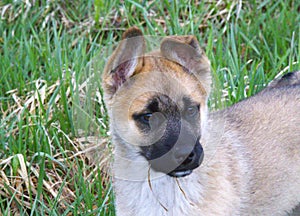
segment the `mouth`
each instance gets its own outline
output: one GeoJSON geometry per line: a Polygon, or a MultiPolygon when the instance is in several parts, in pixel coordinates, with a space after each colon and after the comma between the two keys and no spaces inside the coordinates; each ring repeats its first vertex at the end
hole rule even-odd
{"type": "Polygon", "coordinates": [[[192,163],[186,164],[186,162],[189,162],[189,158],[188,158],[178,167],[174,170],[168,173],[169,176],[178,178],[180,177],[184,177],[190,175],[193,171],[195,169],[200,166],[200,165],[202,162],[204,157],[204,153],[202,152],[199,157],[199,159],[197,156],[197,160],[192,161],[192,163]]]}
{"type": "MultiPolygon", "coordinates": [[[[150,164],[151,168],[156,171],[164,173],[172,177],[178,178],[185,177],[189,175],[193,172],[193,170],[199,167],[203,160],[204,156],[203,148],[202,147],[200,143],[198,138],[196,143],[191,152],[185,150],[188,148],[182,145],[182,146],[181,150],[179,147],[178,151],[170,151],[168,152],[164,155],[163,156],[152,159],[149,155],[145,154],[144,155],[150,164]]],[[[154,151],[157,152],[159,151],[154,151]]]]}
{"type": "Polygon", "coordinates": [[[173,171],[167,174],[169,175],[169,176],[178,178],[180,177],[184,177],[189,175],[194,171],[190,170],[185,170],[183,171],[173,171]]]}

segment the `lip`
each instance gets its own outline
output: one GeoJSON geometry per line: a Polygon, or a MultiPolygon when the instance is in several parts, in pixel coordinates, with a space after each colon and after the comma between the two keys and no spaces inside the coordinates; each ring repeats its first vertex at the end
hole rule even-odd
{"type": "Polygon", "coordinates": [[[195,169],[200,166],[200,165],[202,162],[204,157],[204,153],[202,151],[202,154],[200,156],[199,161],[191,166],[185,168],[181,166],[180,166],[176,169],[171,172],[168,173],[169,176],[178,178],[183,177],[190,175],[193,171],[195,169]]]}
{"type": "Polygon", "coordinates": [[[184,177],[189,175],[194,171],[192,170],[185,170],[183,171],[173,171],[167,174],[169,175],[169,176],[178,178],[180,177],[184,177]]]}

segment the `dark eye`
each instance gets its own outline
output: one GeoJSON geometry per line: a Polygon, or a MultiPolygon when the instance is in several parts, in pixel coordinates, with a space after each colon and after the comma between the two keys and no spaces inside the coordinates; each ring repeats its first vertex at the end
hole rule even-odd
{"type": "Polygon", "coordinates": [[[139,116],[139,120],[143,123],[145,124],[149,124],[150,118],[152,117],[152,113],[148,113],[146,114],[142,114],[139,116]]]}
{"type": "Polygon", "coordinates": [[[199,109],[199,107],[197,106],[190,106],[192,107],[188,107],[186,112],[188,116],[194,116],[198,113],[199,109]]]}

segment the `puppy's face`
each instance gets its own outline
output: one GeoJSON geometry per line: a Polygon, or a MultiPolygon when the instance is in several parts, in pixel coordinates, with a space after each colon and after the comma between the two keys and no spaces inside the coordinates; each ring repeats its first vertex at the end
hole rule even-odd
{"type": "Polygon", "coordinates": [[[167,38],[162,42],[160,51],[144,54],[144,43],[140,31],[136,29],[129,29],[124,36],[128,40],[121,43],[111,58],[105,70],[104,79],[105,100],[108,106],[113,136],[120,142],[116,143],[131,155],[137,154],[147,159],[152,169],[176,177],[182,177],[189,174],[200,165],[204,154],[200,141],[201,135],[201,123],[205,117],[207,96],[209,89],[209,63],[198,46],[195,38],[191,37],[167,38]],[[127,37],[134,35],[139,37],[127,37]],[[201,83],[200,78],[204,78],[201,83]]]}

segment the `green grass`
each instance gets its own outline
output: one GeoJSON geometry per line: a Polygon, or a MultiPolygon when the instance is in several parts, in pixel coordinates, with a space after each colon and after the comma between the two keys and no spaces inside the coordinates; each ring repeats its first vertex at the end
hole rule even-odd
{"type": "MultiPolygon", "coordinates": [[[[200,1],[196,4],[191,4],[187,1],[129,1],[43,1],[27,4],[23,1],[4,1],[0,2],[0,162],[0,215],[13,215],[18,213],[22,215],[114,215],[113,195],[109,176],[105,173],[107,161],[100,166],[96,164],[109,158],[110,145],[107,139],[108,122],[103,101],[99,100],[90,106],[91,100],[84,101],[85,105],[92,108],[84,113],[73,108],[77,99],[82,100],[78,95],[89,89],[76,90],[76,86],[82,87],[84,80],[90,75],[92,62],[103,62],[103,47],[116,44],[125,29],[134,25],[139,26],[146,35],[162,36],[176,34],[180,35],[189,34],[196,35],[211,61],[215,89],[212,93],[210,103],[212,110],[228,106],[254,94],[260,90],[277,75],[300,69],[300,2],[291,0],[285,1],[258,0],[253,1],[200,1]],[[84,133],[78,130],[79,126],[85,129],[84,133]],[[97,152],[92,148],[98,145],[97,152]]],[[[94,79],[97,90],[101,96],[100,79],[94,79]]],[[[101,65],[95,68],[101,70],[101,65]]],[[[87,95],[93,97],[93,92],[87,95]]]]}

